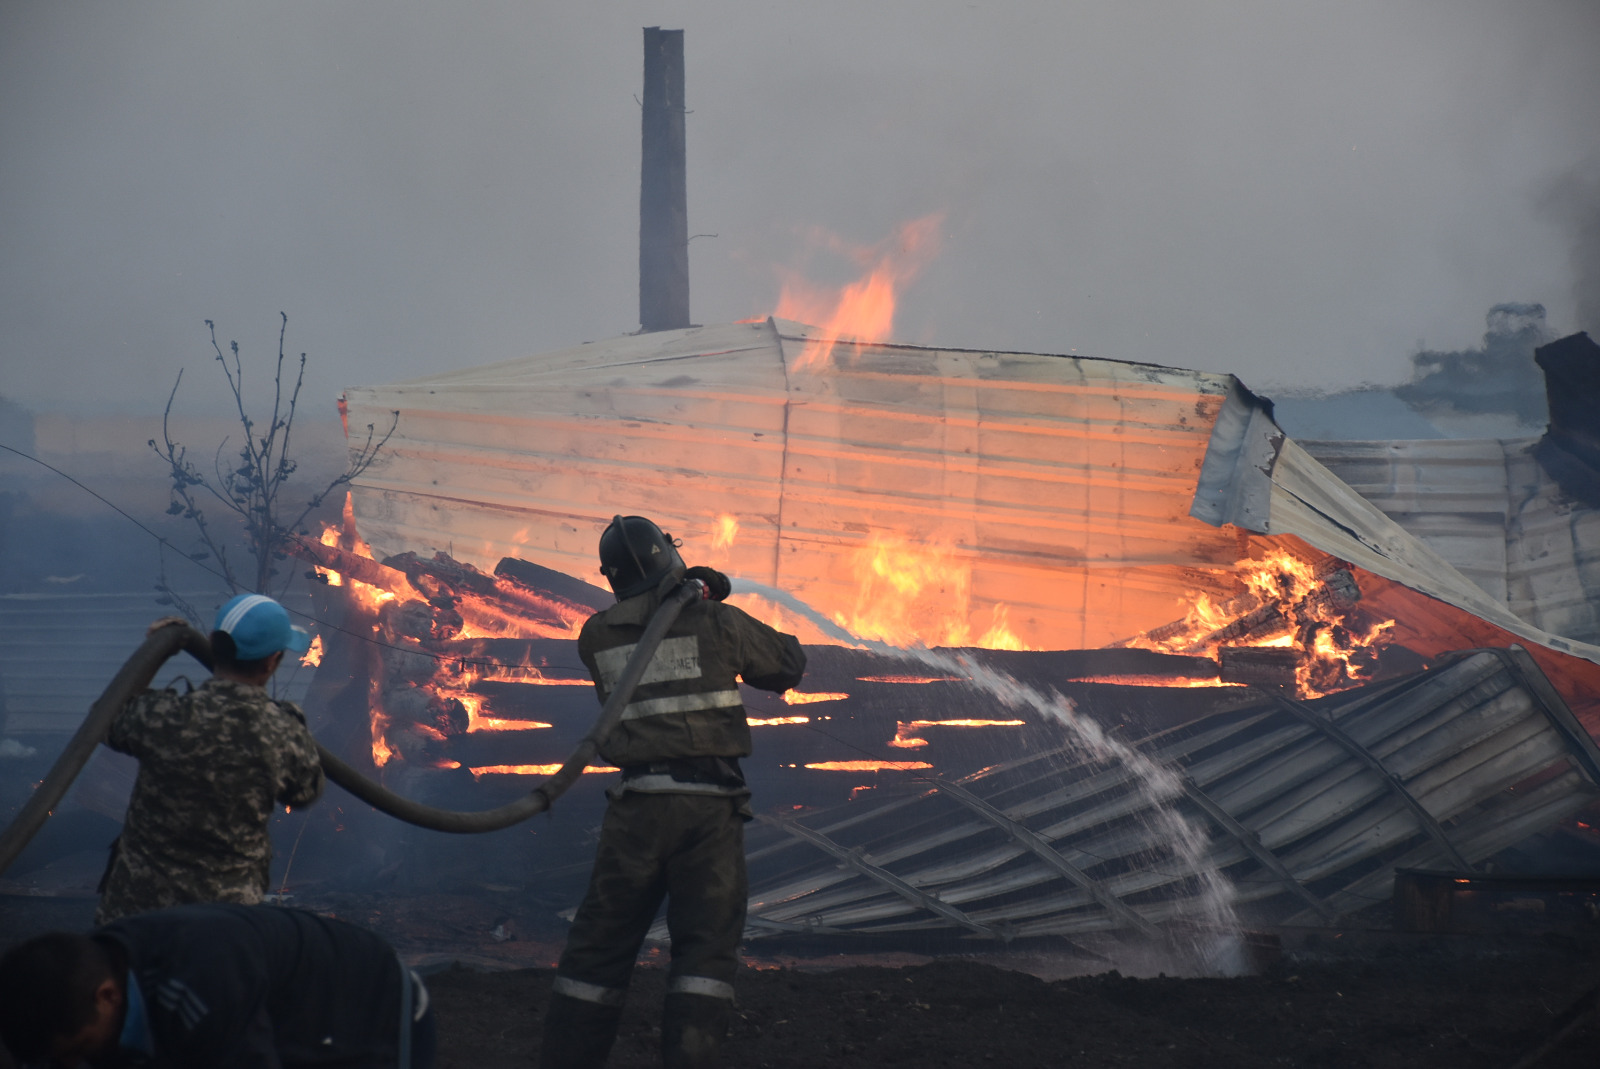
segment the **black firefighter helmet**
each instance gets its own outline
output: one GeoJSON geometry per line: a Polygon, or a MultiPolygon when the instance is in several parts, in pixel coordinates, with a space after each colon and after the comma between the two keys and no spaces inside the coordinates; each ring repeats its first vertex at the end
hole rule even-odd
{"type": "Polygon", "coordinates": [[[652,590],[670,573],[681,577],[686,568],[677,550],[675,541],[650,520],[641,516],[615,516],[600,537],[598,551],[602,570],[617,598],[621,600],[652,590]]]}

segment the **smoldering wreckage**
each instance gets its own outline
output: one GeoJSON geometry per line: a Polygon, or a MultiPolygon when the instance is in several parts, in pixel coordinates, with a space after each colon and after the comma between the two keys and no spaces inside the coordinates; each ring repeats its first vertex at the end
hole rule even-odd
{"type": "MultiPolygon", "coordinates": [[[[1170,972],[1233,976],[1262,967],[1292,932],[1545,930],[1588,936],[1600,905],[1600,882],[1546,869],[1507,874],[1504,857],[1556,836],[1583,843],[1600,794],[1600,652],[1595,390],[1600,347],[1578,334],[1539,352],[1552,388],[1552,427],[1541,440],[1494,443],[1500,485],[1473,491],[1506,511],[1501,546],[1440,535],[1451,509],[1485,511],[1431,473],[1461,474],[1471,443],[1296,443],[1272,422],[1271,407],[1232,377],[1086,358],[841,342],[795,322],[773,320],[656,333],[348,394],[348,419],[399,411],[392,447],[356,483],[341,523],[295,547],[314,578],[319,641],[305,707],[342,785],[370,778],[427,813],[500,806],[519,818],[548,807],[550,776],[577,783],[556,817],[497,840],[420,838],[347,798],[302,816],[281,891],[309,903],[381,892],[465,896],[522,885],[554,915],[576,902],[607,773],[579,744],[595,723],[596,699],[574,650],[576,628],[612,596],[590,582],[594,538],[623,500],[682,539],[689,553],[735,577],[734,602],[805,641],[811,666],[801,692],[744,694],[755,736],[747,950],[754,955],[977,951],[1050,945],[1092,974],[1142,945],[1170,972]],[[1499,568],[1500,588],[1481,582],[1486,558],[1499,568]],[[1373,483],[1358,493],[1335,469],[1373,483]]],[[[108,773],[85,779],[76,796],[106,809],[108,773]]],[[[537,941],[498,962],[549,966],[537,941]]]]}
{"type": "MultiPolygon", "coordinates": [[[[653,334],[349,395],[350,418],[398,409],[403,431],[355,492],[346,527],[304,551],[383,638],[357,691],[371,702],[371,760],[426,792],[547,771],[593,703],[570,649],[572,627],[609,597],[579,581],[613,501],[628,499],[735,577],[747,608],[812,643],[804,693],[747,697],[757,735],[751,782],[766,811],[751,836],[750,937],[887,937],[939,931],[990,941],[1236,923],[1330,924],[1388,898],[1397,872],[1445,870],[1470,878],[1487,859],[1580,814],[1600,792],[1600,649],[1537,625],[1568,612],[1583,567],[1522,615],[1473,584],[1436,549],[1355,493],[1273,424],[1269,407],[1230,377],[1078,358],[835,344],[796,322],[772,321],[653,334]],[[380,547],[452,546],[430,558],[403,551],[374,566],[356,551],[361,537],[380,547]]],[[[1586,337],[1549,350],[1592,362],[1586,337]]],[[[1558,423],[1547,442],[1582,441],[1583,428],[1558,423]]],[[[1508,576],[1550,563],[1507,559],[1508,576]]]]}
{"type": "MultiPolygon", "coordinates": [[[[378,927],[413,962],[523,970],[438,977],[443,1064],[526,1065],[565,923],[582,892],[610,769],[590,763],[625,685],[600,709],[575,649],[578,626],[613,596],[593,583],[595,538],[618,511],[646,515],[683,540],[686,556],[734,578],[732,602],[807,644],[804,688],[780,696],[741,687],[753,734],[746,971],[727,1055],[732,1065],[1101,1064],[1578,1065],[1571,1041],[1600,999],[1600,834],[1600,352],[1583,333],[1542,347],[1551,425],[1537,439],[1298,443],[1274,422],[1272,405],[1231,376],[1075,356],[940,349],[865,341],[857,324],[784,318],[692,327],[688,310],[682,31],[646,30],[639,335],[347,393],[346,423],[398,428],[353,486],[341,522],[293,546],[312,583],[304,604],[318,635],[301,701],[340,794],[278,820],[277,897],[378,927]],[[1388,956],[1376,972],[1322,968],[1340,945],[1388,956]],[[1123,980],[1115,970],[1234,978],[1224,987],[1123,980]],[[1544,955],[1494,955],[1505,935],[1543,937],[1544,955]],[[773,968],[795,960],[857,966],[820,973],[773,968]],[[1050,985],[973,960],[1060,978],[1050,985]]],[[[0,928],[19,935],[43,914],[76,920],[94,885],[22,852],[33,833],[76,812],[120,819],[133,776],[95,745],[122,698],[182,647],[207,657],[201,637],[164,628],[135,654],[0,836],[0,928]]],[[[609,1064],[651,1064],[650,1023],[632,1016],[609,1064]]],[[[645,969],[632,1002],[662,985],[645,969]]]]}

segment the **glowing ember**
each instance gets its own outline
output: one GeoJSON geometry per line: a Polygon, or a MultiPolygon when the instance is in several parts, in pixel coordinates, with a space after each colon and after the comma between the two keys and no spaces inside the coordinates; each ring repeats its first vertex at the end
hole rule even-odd
{"type": "MultiPolygon", "coordinates": [[[[554,775],[563,766],[559,763],[552,764],[475,766],[468,769],[475,778],[485,775],[532,775],[545,776],[554,775]]],[[[587,766],[583,771],[584,775],[619,772],[619,768],[608,766],[587,766]]]]}
{"type": "Polygon", "coordinates": [[[845,761],[808,763],[803,766],[808,769],[828,771],[871,772],[882,771],[907,771],[931,769],[932,765],[925,762],[907,761],[854,760],[845,761]]]}
{"type": "Polygon", "coordinates": [[[810,722],[810,718],[803,716],[793,716],[789,717],[763,718],[747,718],[747,725],[751,727],[798,724],[805,724],[810,722]]]}
{"type": "Polygon", "coordinates": [[[923,684],[941,682],[963,682],[959,677],[881,676],[856,677],[859,682],[898,684],[923,684]]]}
{"type": "Polygon", "coordinates": [[[510,719],[491,717],[481,717],[476,720],[476,727],[469,727],[469,731],[475,730],[488,731],[520,731],[546,729],[553,727],[551,723],[536,720],[510,719]]]}
{"type": "Polygon", "coordinates": [[[850,698],[849,693],[829,692],[801,692],[791,689],[781,695],[782,700],[787,704],[794,705],[843,700],[850,698]]]}
{"type": "Polygon", "coordinates": [[[941,211],[902,225],[885,244],[871,248],[853,248],[831,235],[821,239],[834,252],[841,252],[865,266],[867,274],[835,293],[809,284],[795,274],[784,279],[776,316],[820,325],[821,336],[810,341],[792,366],[797,370],[822,368],[829,364],[835,345],[840,341],[863,343],[886,340],[892,331],[897,291],[914,279],[928,259],[936,254],[944,215],[941,211]]]}
{"type": "Polygon", "coordinates": [[[300,659],[300,665],[308,667],[316,667],[320,665],[324,651],[322,635],[314,636],[310,645],[306,652],[300,659]]]}
{"type": "Polygon", "coordinates": [[[1073,676],[1074,682],[1124,686],[1162,687],[1171,688],[1207,688],[1240,686],[1245,684],[1223,681],[1217,678],[1186,678],[1166,676],[1137,675],[1105,675],[1101,676],[1073,676]]]}
{"type": "Polygon", "coordinates": [[[439,703],[458,702],[467,715],[466,731],[470,733],[486,731],[516,731],[546,729],[554,725],[536,720],[494,717],[483,712],[484,697],[467,688],[478,679],[499,677],[491,671],[479,672],[478,667],[457,663],[442,665],[432,680],[423,684],[421,689],[439,703]],[[455,679],[450,679],[451,669],[455,669],[455,679]]]}
{"type": "Polygon", "coordinates": [[[937,721],[921,720],[897,722],[896,737],[887,744],[897,748],[919,748],[928,745],[926,740],[916,736],[913,732],[932,727],[979,727],[1022,726],[1026,721],[1020,720],[954,719],[937,721]]]}

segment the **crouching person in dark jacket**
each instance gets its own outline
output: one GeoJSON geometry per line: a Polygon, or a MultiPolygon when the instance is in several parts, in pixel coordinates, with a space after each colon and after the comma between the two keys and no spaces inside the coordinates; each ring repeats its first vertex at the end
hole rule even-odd
{"type": "Polygon", "coordinates": [[[244,1069],[337,1066],[341,1069],[425,1069],[432,1064],[434,1036],[426,989],[383,939],[360,927],[303,911],[261,905],[213,904],[183,906],[126,917],[87,934],[50,933],[19,944],[0,958],[0,1039],[19,1063],[66,1069],[82,1065],[244,1069]]]}

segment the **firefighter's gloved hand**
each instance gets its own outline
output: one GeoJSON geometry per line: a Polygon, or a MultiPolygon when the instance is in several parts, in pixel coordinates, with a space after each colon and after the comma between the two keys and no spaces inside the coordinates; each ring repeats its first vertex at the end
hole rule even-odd
{"type": "Polygon", "coordinates": [[[722,601],[731,593],[731,583],[727,576],[717,570],[704,566],[697,566],[686,569],[685,579],[699,580],[705,585],[708,597],[713,600],[722,601]]]}

